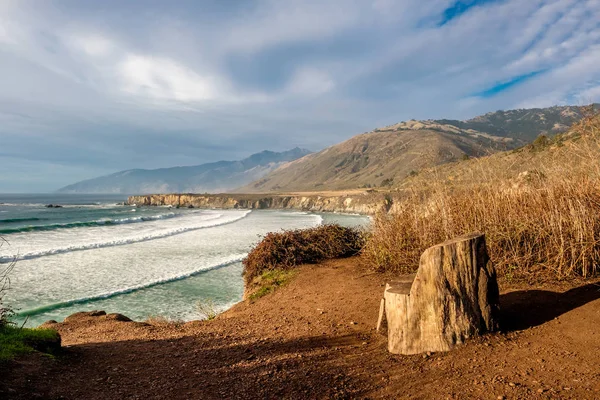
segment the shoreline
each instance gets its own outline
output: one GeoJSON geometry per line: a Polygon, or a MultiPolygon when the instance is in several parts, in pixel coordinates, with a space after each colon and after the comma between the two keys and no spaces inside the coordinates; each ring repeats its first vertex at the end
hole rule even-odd
{"type": "Polygon", "coordinates": [[[14,389],[7,398],[26,399],[37,393],[49,398],[208,398],[473,398],[596,398],[600,393],[597,371],[600,355],[591,349],[600,347],[600,336],[595,331],[600,319],[600,295],[593,281],[558,283],[532,288],[527,285],[501,282],[503,332],[474,338],[448,352],[411,356],[390,355],[386,349],[387,338],[375,332],[378,306],[385,282],[393,278],[393,274],[367,274],[356,257],[301,266],[289,284],[255,301],[238,303],[214,319],[180,324],[161,321],[126,322],[114,315],[79,314],[51,326],[60,332],[66,347],[57,361],[33,356],[12,364],[0,385],[0,391],[14,389]]]}
{"type": "Polygon", "coordinates": [[[326,212],[365,215],[373,215],[388,204],[391,204],[390,196],[388,192],[367,191],[355,192],[350,194],[343,192],[336,193],[276,194],[181,194],[177,193],[169,194],[156,194],[129,196],[125,204],[141,206],[164,206],[211,209],[284,209],[317,212],[326,212]]]}
{"type": "MultiPolygon", "coordinates": [[[[194,301],[203,298],[200,294],[196,300],[192,299],[185,311],[180,303],[173,307],[156,307],[148,295],[144,295],[148,290],[158,286],[164,292],[181,286],[185,288],[186,283],[177,283],[193,278],[190,282],[213,282],[204,287],[209,292],[206,296],[217,303],[219,310],[229,309],[232,305],[242,300],[244,291],[244,285],[241,278],[238,286],[238,277],[242,274],[235,272],[242,267],[235,266],[245,257],[246,253],[236,253],[223,258],[222,262],[212,264],[207,268],[203,264],[198,269],[186,268],[180,273],[162,273],[158,278],[132,285],[121,285],[113,290],[106,289],[95,294],[70,297],[53,302],[25,306],[17,305],[20,309],[15,317],[20,323],[27,321],[27,327],[35,327],[49,320],[60,320],[77,311],[90,311],[96,309],[105,309],[124,314],[135,320],[143,320],[150,316],[159,316],[168,319],[190,321],[201,317],[195,313],[194,301]],[[214,276],[218,276],[232,283],[217,286],[227,288],[226,293],[239,293],[240,297],[233,300],[228,294],[225,300],[210,291],[216,285],[214,276]],[[134,311],[127,307],[130,303],[129,296],[139,291],[146,302],[150,305],[147,313],[140,313],[141,306],[134,306],[134,311]],[[235,277],[230,276],[235,273],[235,277]],[[227,306],[223,307],[226,302],[227,306]]],[[[325,213],[299,212],[295,210],[279,210],[276,214],[307,214],[299,218],[311,220],[311,224],[318,224],[339,222],[353,226],[357,224],[368,224],[367,217],[363,216],[325,213]]],[[[263,214],[269,214],[276,210],[230,210],[222,213],[246,213],[255,212],[256,221],[264,219],[263,214]]],[[[186,215],[189,210],[181,210],[186,215]]],[[[169,304],[166,299],[162,304],[169,304]]],[[[249,240],[256,240],[254,236],[249,240]]]]}

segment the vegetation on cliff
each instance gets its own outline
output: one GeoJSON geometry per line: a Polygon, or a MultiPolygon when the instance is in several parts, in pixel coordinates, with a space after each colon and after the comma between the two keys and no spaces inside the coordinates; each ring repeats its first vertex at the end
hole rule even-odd
{"type": "Polygon", "coordinates": [[[374,218],[372,234],[363,251],[363,256],[373,268],[380,270],[406,272],[417,269],[420,254],[428,247],[456,236],[476,231],[485,232],[491,257],[500,273],[507,277],[527,277],[544,275],[559,278],[578,276],[589,277],[600,273],[600,135],[600,116],[591,116],[578,123],[567,133],[552,139],[538,140],[526,147],[504,155],[468,161],[457,166],[434,170],[406,185],[409,194],[406,199],[395,204],[391,214],[381,213],[374,218]],[[529,169],[514,175],[514,165],[529,169]]]}
{"type": "Polygon", "coordinates": [[[0,326],[0,362],[4,362],[12,359],[19,355],[25,354],[37,351],[47,354],[54,354],[60,350],[61,342],[60,336],[55,330],[42,328],[37,328],[33,329],[27,328],[23,328],[11,325],[0,326]]]}
{"type": "Polygon", "coordinates": [[[288,270],[298,265],[306,263],[315,263],[325,259],[344,257],[355,255],[360,251],[364,244],[365,236],[360,230],[341,226],[336,224],[329,224],[311,228],[268,233],[263,239],[248,255],[243,261],[246,290],[251,291],[260,284],[261,277],[267,272],[272,271],[288,270]]]}
{"type": "MultiPolygon", "coordinates": [[[[61,341],[60,335],[56,331],[49,329],[33,329],[18,327],[10,320],[14,313],[12,308],[4,303],[4,296],[10,285],[10,273],[15,265],[13,261],[0,268],[0,363],[10,360],[21,354],[26,354],[35,351],[39,351],[45,353],[53,353],[60,349],[61,341]]],[[[0,248],[4,243],[0,237],[0,248]]]]}

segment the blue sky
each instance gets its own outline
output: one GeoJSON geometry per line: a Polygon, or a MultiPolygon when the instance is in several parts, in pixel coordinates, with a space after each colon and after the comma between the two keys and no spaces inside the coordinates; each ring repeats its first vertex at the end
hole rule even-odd
{"type": "Polygon", "coordinates": [[[409,119],[442,118],[465,119],[493,110],[571,104],[585,104],[600,100],[600,0],[377,0],[151,1],[72,0],[56,1],[0,0],[0,181],[0,192],[46,192],[79,180],[131,168],[155,168],[241,158],[264,149],[284,150],[297,146],[318,150],[377,127],[409,119]]]}

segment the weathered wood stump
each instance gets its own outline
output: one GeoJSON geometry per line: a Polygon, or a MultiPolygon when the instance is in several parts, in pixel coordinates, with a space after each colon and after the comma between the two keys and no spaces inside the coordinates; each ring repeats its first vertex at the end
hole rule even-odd
{"type": "MultiPolygon", "coordinates": [[[[383,307],[388,328],[388,348],[391,353],[400,354],[415,354],[425,352],[447,351],[471,336],[498,329],[499,294],[495,270],[489,259],[483,234],[472,234],[451,240],[427,249],[421,256],[419,269],[416,274],[403,276],[399,281],[386,284],[383,307]]],[[[379,329],[384,312],[380,311],[379,329]]]]}

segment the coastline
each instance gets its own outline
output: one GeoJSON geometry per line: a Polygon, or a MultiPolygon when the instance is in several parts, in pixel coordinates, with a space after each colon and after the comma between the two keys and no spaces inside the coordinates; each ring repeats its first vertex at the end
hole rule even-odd
{"type": "Polygon", "coordinates": [[[373,215],[391,201],[388,192],[366,191],[353,191],[349,192],[330,193],[283,194],[189,194],[154,194],[129,196],[126,205],[149,206],[163,206],[217,209],[284,209],[317,212],[326,212],[365,215],[373,215]]]}
{"type": "Polygon", "coordinates": [[[60,362],[33,355],[11,365],[0,385],[0,391],[14,389],[7,398],[26,399],[37,393],[48,398],[230,398],[538,398],[597,398],[600,391],[597,375],[598,353],[588,350],[600,346],[600,337],[595,331],[600,319],[600,296],[592,282],[557,283],[535,288],[501,281],[501,299],[503,317],[506,322],[502,332],[472,339],[450,352],[410,356],[393,356],[386,351],[387,338],[375,332],[378,306],[384,283],[394,277],[389,274],[367,274],[357,258],[331,260],[298,268],[298,273],[288,285],[253,302],[240,302],[213,320],[171,323],[165,321],[127,322],[118,316],[84,313],[73,316],[63,323],[48,325],[60,331],[66,346],[60,362]]]}

